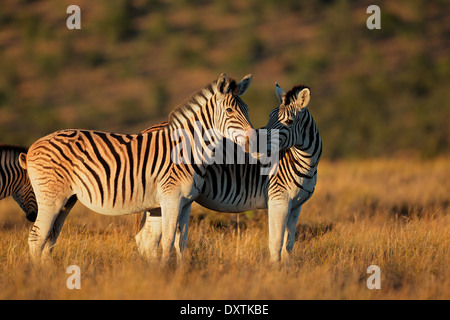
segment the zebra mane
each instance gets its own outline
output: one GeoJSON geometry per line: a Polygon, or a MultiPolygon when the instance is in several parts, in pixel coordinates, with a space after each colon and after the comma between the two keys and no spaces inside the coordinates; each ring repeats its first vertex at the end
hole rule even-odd
{"type": "Polygon", "coordinates": [[[284,95],[283,103],[284,105],[288,105],[293,102],[297,100],[298,93],[302,90],[306,88],[310,90],[311,89],[307,86],[302,84],[297,84],[284,95]]]}
{"type": "Polygon", "coordinates": [[[235,80],[231,78],[228,78],[227,82],[222,85],[221,88],[217,88],[217,80],[214,81],[206,86],[190,97],[184,100],[184,102],[177,106],[170,112],[169,117],[168,124],[172,123],[173,120],[177,118],[177,115],[185,115],[190,113],[194,113],[203,106],[205,102],[209,100],[211,96],[220,91],[222,93],[233,93],[234,95],[234,91],[237,87],[237,84],[235,80]]]}
{"type": "Polygon", "coordinates": [[[0,152],[7,151],[14,151],[18,153],[22,153],[22,152],[26,153],[28,150],[27,148],[20,146],[11,145],[5,144],[0,143],[0,152]]]}

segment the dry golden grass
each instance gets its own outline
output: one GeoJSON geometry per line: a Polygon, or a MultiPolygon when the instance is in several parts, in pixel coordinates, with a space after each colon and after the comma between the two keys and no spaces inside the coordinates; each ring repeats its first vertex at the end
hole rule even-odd
{"type": "Polygon", "coordinates": [[[134,217],[108,217],[95,214],[78,204],[68,218],[53,253],[51,261],[39,267],[31,265],[28,261],[27,234],[31,224],[25,222],[24,215],[11,199],[0,201],[0,299],[450,299],[450,276],[449,255],[450,233],[449,197],[450,183],[450,160],[446,158],[426,161],[406,160],[375,160],[331,162],[323,161],[319,166],[319,178],[315,195],[303,208],[298,227],[298,237],[290,265],[273,266],[268,263],[267,234],[267,217],[265,211],[241,214],[237,225],[237,215],[214,214],[196,205],[193,209],[186,263],[182,268],[164,269],[157,265],[147,263],[138,257],[133,234],[134,217]],[[367,266],[377,264],[381,271],[381,290],[370,290],[366,288],[367,266]],[[68,290],[66,268],[73,264],[81,268],[81,290],[68,290]]]}

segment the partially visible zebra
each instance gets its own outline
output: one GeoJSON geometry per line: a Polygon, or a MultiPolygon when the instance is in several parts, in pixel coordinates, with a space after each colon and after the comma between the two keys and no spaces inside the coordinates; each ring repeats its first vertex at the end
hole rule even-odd
{"type": "Polygon", "coordinates": [[[204,175],[210,154],[202,151],[215,144],[225,137],[230,139],[248,151],[248,139],[245,132],[253,130],[248,118],[248,108],[239,96],[245,93],[251,82],[251,74],[238,83],[223,74],[217,80],[205,87],[170,113],[168,122],[145,134],[129,135],[77,129],[58,131],[40,139],[31,146],[26,156],[21,154],[21,165],[27,169],[38,202],[38,213],[37,218],[28,238],[31,255],[34,260],[40,259],[42,252],[49,253],[58,236],[67,214],[77,199],[93,211],[108,215],[118,215],[131,214],[158,207],[162,212],[162,236],[163,260],[167,262],[174,240],[178,220],[187,222],[191,205],[202,188],[204,175]],[[199,130],[208,132],[210,140],[206,141],[200,140],[201,146],[191,142],[192,149],[179,149],[179,132],[183,132],[183,143],[197,135],[199,130]],[[175,163],[182,152],[190,153],[202,161],[191,163],[175,163]]]}
{"type": "Polygon", "coordinates": [[[10,196],[12,196],[26,214],[26,217],[29,221],[34,222],[37,215],[37,205],[35,196],[26,171],[19,165],[19,154],[27,152],[27,149],[23,147],[0,144],[0,200],[10,196]]]}
{"type": "MultiPolygon", "coordinates": [[[[269,221],[269,246],[271,261],[280,261],[282,250],[285,257],[289,257],[293,249],[296,227],[301,207],[312,195],[315,189],[317,177],[317,168],[322,152],[322,141],[312,115],[306,107],[310,100],[310,91],[308,87],[303,85],[296,85],[286,93],[276,83],[276,93],[281,104],[270,113],[269,121],[263,129],[267,129],[269,136],[273,129],[279,130],[279,168],[273,176],[262,175],[261,171],[265,166],[259,162],[251,165],[247,156],[247,164],[215,164],[207,167],[204,184],[200,194],[196,201],[203,206],[216,211],[236,213],[257,209],[268,209],[269,221]]],[[[160,219],[151,212],[147,212],[142,218],[141,231],[147,233],[148,242],[141,241],[141,251],[155,251],[154,245],[160,236],[160,219]]],[[[180,238],[179,242],[177,250],[182,250],[185,246],[186,239],[180,238]]]]}

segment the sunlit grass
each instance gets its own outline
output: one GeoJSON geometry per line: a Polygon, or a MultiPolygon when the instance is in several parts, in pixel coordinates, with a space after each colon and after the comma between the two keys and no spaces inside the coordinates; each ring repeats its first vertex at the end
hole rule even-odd
{"type": "Polygon", "coordinates": [[[298,226],[298,237],[290,262],[274,266],[268,262],[267,232],[267,216],[264,210],[239,216],[239,225],[236,214],[221,216],[194,205],[185,262],[181,268],[163,268],[158,264],[146,262],[139,257],[134,240],[134,216],[110,217],[94,214],[78,203],[64,225],[50,261],[40,266],[32,266],[28,260],[27,234],[30,227],[17,205],[9,199],[0,202],[0,298],[5,299],[450,299],[450,269],[449,265],[450,223],[448,194],[450,170],[448,158],[426,161],[375,160],[330,163],[325,161],[319,165],[319,182],[315,194],[302,210],[298,226]],[[370,290],[366,288],[367,267],[373,264],[379,266],[381,271],[381,290],[370,290]],[[68,290],[66,268],[73,264],[79,266],[81,271],[81,290],[68,290]]]}

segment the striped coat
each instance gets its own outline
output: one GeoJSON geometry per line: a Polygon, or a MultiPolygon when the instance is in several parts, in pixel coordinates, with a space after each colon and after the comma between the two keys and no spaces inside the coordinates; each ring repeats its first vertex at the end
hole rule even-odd
{"type": "MultiPolygon", "coordinates": [[[[185,221],[189,216],[191,203],[195,200],[201,188],[209,154],[203,150],[223,137],[231,139],[248,151],[248,145],[245,132],[252,129],[248,116],[248,108],[239,97],[247,90],[252,76],[246,76],[239,84],[222,74],[218,80],[205,87],[171,112],[168,122],[145,134],[128,135],[76,129],[59,131],[40,139],[31,146],[26,156],[22,160],[22,165],[27,168],[36,196],[39,210],[37,218],[29,236],[30,253],[35,260],[39,259],[46,243],[49,250],[53,246],[68,212],[65,208],[70,208],[77,199],[93,211],[109,215],[117,215],[130,214],[154,208],[161,208],[162,218],[162,232],[163,260],[167,261],[173,244],[178,220],[185,221]],[[210,141],[199,140],[194,143],[193,138],[202,130],[213,136],[210,141]],[[177,161],[180,159],[189,160],[187,154],[202,161],[177,161]]],[[[187,225],[184,231],[187,237],[187,225]]]]}
{"type": "Polygon", "coordinates": [[[19,154],[27,152],[27,149],[23,147],[0,144],[0,200],[10,196],[12,196],[26,214],[26,217],[29,221],[34,222],[37,215],[37,206],[35,196],[26,171],[19,165],[19,154]]]}
{"type": "MultiPolygon", "coordinates": [[[[196,201],[203,206],[216,211],[235,213],[258,209],[268,209],[269,219],[269,245],[271,260],[279,262],[283,248],[286,256],[292,251],[296,226],[302,205],[311,197],[315,189],[317,178],[317,168],[322,152],[322,142],[317,128],[311,114],[307,108],[310,98],[310,92],[308,87],[301,85],[294,86],[291,90],[286,93],[277,84],[276,92],[281,104],[271,112],[268,124],[262,129],[267,129],[269,136],[277,131],[279,140],[279,155],[278,168],[274,174],[270,175],[261,174],[267,166],[259,162],[252,165],[248,156],[245,164],[215,164],[207,167],[204,184],[200,194],[196,201]]],[[[160,232],[158,217],[148,211],[141,224],[143,230],[147,229],[153,231],[160,232]]],[[[148,232],[149,237],[157,237],[161,235],[148,232]]],[[[186,245],[181,241],[181,248],[186,245]]]]}

